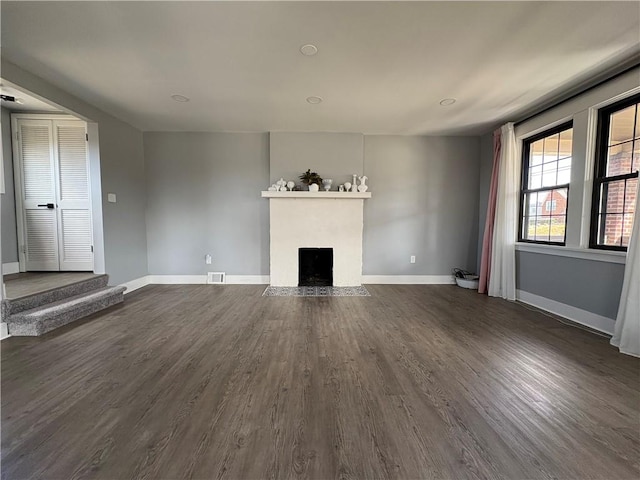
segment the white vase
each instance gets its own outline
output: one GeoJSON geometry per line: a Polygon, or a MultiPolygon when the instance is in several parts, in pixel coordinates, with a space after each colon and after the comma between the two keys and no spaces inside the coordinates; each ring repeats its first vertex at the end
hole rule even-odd
{"type": "Polygon", "coordinates": [[[318,185],[314,183],[315,184],[310,184],[309,187],[308,186],[310,192],[317,192],[319,191],[319,187],[318,185]]]}
{"type": "Polygon", "coordinates": [[[367,185],[362,184],[358,186],[358,191],[362,193],[367,191],[368,187],[367,185]]]}

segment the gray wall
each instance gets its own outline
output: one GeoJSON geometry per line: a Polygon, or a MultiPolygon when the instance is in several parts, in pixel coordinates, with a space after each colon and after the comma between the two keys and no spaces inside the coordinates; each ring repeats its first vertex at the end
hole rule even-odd
{"type": "Polygon", "coordinates": [[[208,271],[224,271],[229,275],[269,275],[269,220],[268,201],[259,195],[269,184],[269,136],[265,133],[175,133],[152,132],[144,134],[144,143],[147,183],[148,266],[150,274],[181,274],[186,275],[203,274],[208,271]],[[213,256],[213,265],[206,265],[204,259],[207,252],[213,256]]]}
{"type": "Polygon", "coordinates": [[[337,190],[338,186],[347,181],[351,182],[353,174],[363,175],[363,135],[359,133],[270,133],[270,185],[281,178],[294,181],[300,184],[299,176],[308,169],[315,171],[324,179],[329,178],[333,180],[332,190],[337,190]]]}
{"type": "Polygon", "coordinates": [[[364,169],[369,179],[372,198],[365,201],[363,274],[368,275],[447,275],[455,267],[473,270],[476,266],[478,223],[479,138],[473,137],[364,136],[364,169]],[[410,264],[410,255],[416,255],[416,264],[410,264]]]}
{"type": "Polygon", "coordinates": [[[147,272],[145,209],[146,198],[144,176],[144,158],[142,146],[142,133],[133,127],[98,109],[63,90],[3,59],[2,64],[2,78],[55,103],[64,110],[90,122],[97,122],[99,131],[100,147],[100,172],[102,180],[102,199],[104,230],[104,244],[106,273],[110,274],[110,284],[117,284],[145,276],[147,272]],[[117,203],[113,204],[106,201],[107,192],[117,193],[117,203]]]}
{"type": "Polygon", "coordinates": [[[517,288],[521,290],[579,308],[609,318],[615,319],[622,287],[625,265],[619,264],[520,251],[516,253],[517,288]]]}
{"type": "Polygon", "coordinates": [[[17,230],[13,176],[12,147],[11,134],[10,113],[7,109],[1,108],[2,137],[3,158],[4,166],[5,193],[2,197],[1,218],[2,252],[2,263],[9,263],[18,262],[17,230]]]}

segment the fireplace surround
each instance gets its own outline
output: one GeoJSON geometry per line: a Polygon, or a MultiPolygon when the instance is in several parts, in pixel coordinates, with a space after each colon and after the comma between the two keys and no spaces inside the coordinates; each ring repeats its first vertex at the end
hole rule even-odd
{"type": "Polygon", "coordinates": [[[271,286],[294,287],[299,286],[299,248],[331,248],[333,252],[333,287],[362,286],[362,245],[364,200],[371,197],[371,193],[333,192],[262,192],[262,197],[269,198],[270,206],[270,282],[271,286]]]}

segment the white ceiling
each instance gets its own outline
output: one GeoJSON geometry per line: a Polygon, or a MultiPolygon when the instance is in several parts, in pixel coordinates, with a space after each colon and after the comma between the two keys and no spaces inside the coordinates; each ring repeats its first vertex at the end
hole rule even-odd
{"type": "Polygon", "coordinates": [[[144,131],[319,131],[400,134],[482,134],[501,121],[515,118],[535,105],[640,52],[640,3],[634,2],[156,2],[1,2],[2,56],[144,131]],[[314,43],[320,51],[313,58],[300,55],[300,45],[314,43]],[[192,98],[189,103],[176,103],[169,95],[178,93],[192,98]],[[325,102],[311,106],[304,99],[319,95],[325,102]],[[440,107],[440,99],[457,98],[453,106],[440,107]]]}

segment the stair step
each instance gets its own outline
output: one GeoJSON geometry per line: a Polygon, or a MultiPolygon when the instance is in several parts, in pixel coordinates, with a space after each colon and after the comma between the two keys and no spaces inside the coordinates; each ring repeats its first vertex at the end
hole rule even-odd
{"type": "Polygon", "coordinates": [[[101,310],[122,302],[124,298],[123,293],[127,288],[120,286],[106,287],[93,291],[73,296],[44,305],[10,315],[7,319],[9,334],[13,336],[39,336],[50,331],[101,310]]]}
{"type": "Polygon", "coordinates": [[[14,299],[2,300],[2,317],[3,321],[10,316],[17,313],[62,300],[70,297],[79,295],[106,287],[108,282],[108,275],[104,274],[94,277],[30,295],[14,299]]]}

